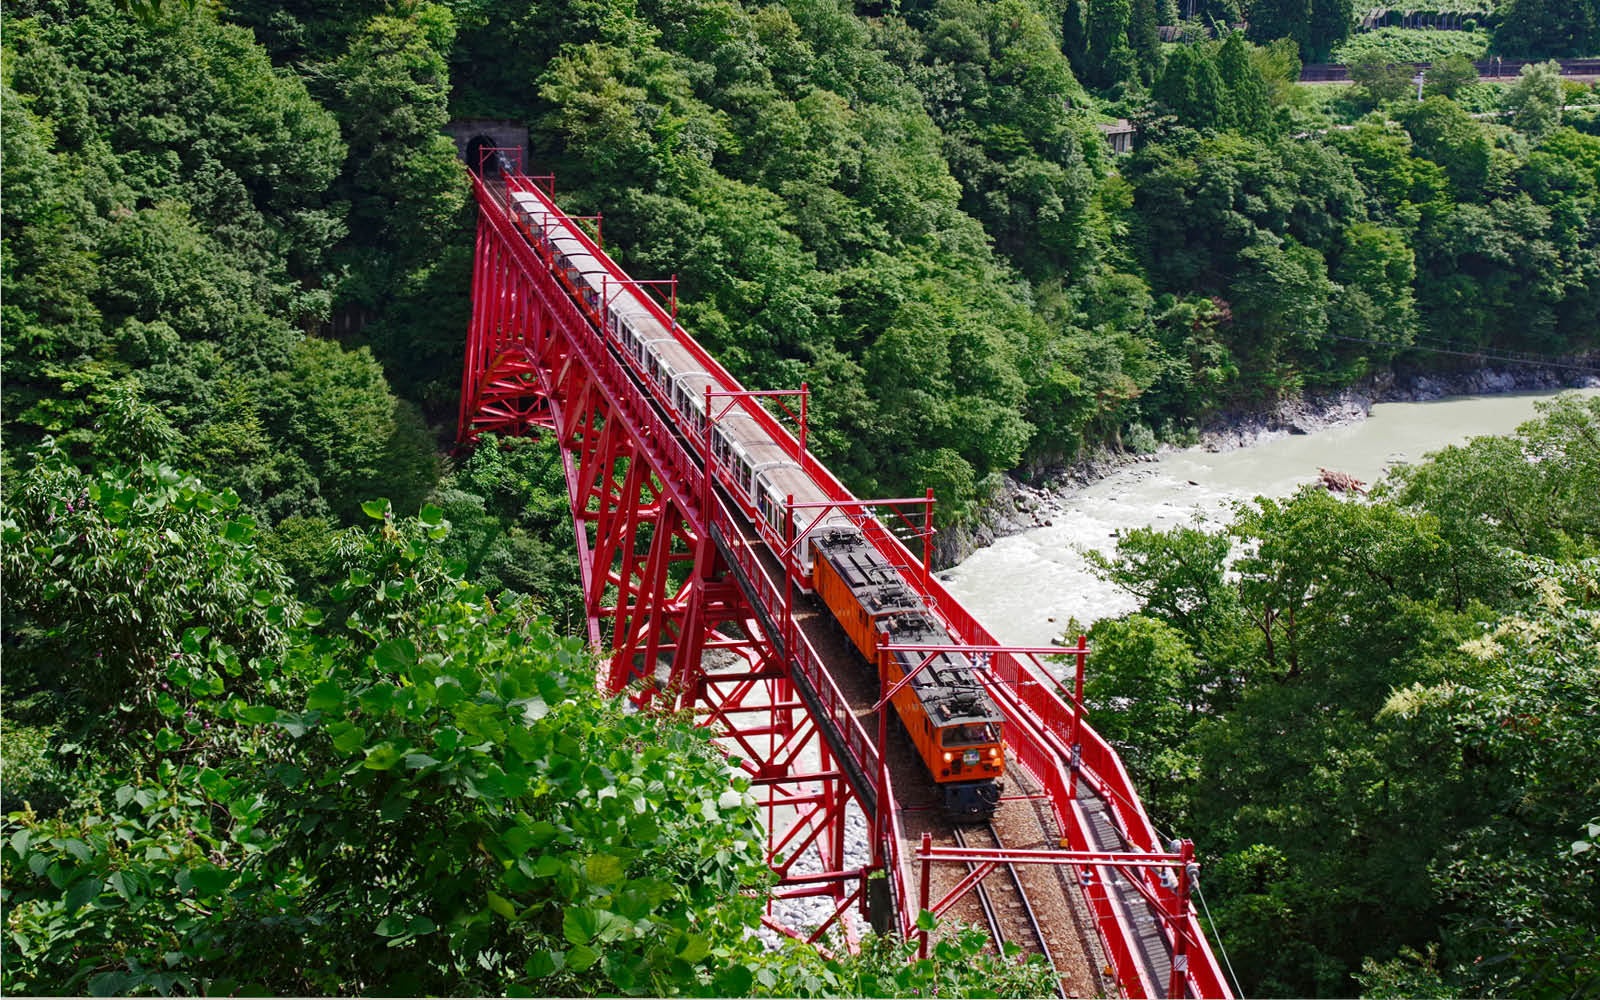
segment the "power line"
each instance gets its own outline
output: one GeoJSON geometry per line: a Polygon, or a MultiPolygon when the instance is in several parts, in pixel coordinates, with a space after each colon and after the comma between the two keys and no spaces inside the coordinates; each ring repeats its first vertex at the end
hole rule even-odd
{"type": "Polygon", "coordinates": [[[1211,924],[1218,948],[1221,953],[1235,992],[1235,996],[1243,1000],[1245,995],[1240,985],[1223,942],[1221,932],[1210,911],[1202,890],[1197,880],[1194,886],[1195,892],[1202,904],[1208,921],[1211,924]]]}
{"type": "Polygon", "coordinates": [[[1432,346],[1425,342],[1403,343],[1376,340],[1331,333],[1310,336],[1364,344],[1376,347],[1388,347],[1403,351],[1419,351],[1499,362],[1573,371],[1600,376],[1600,365],[1573,363],[1569,361],[1558,360],[1551,356],[1523,353],[1500,352],[1493,349],[1475,348],[1465,344],[1459,344],[1454,347],[1432,346]]]}

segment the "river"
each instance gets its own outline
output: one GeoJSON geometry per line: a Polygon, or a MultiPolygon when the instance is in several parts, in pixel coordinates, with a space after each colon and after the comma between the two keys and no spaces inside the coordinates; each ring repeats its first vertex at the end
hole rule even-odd
{"type": "MultiPolygon", "coordinates": [[[[1536,415],[1535,403],[1557,393],[1539,392],[1441,398],[1433,401],[1377,404],[1366,420],[1306,435],[1286,435],[1232,451],[1210,452],[1198,448],[1164,453],[1153,462],[1130,465],[1095,483],[1062,496],[1062,510],[1048,514],[1052,524],[1001,538],[940,575],[950,590],[1001,642],[1037,646],[1059,637],[1070,617],[1085,624],[1134,609],[1138,604],[1129,594],[1091,575],[1084,554],[1087,550],[1113,551],[1117,532],[1143,526],[1171,527],[1199,520],[1214,525],[1227,522],[1233,503],[1259,496],[1285,497],[1317,477],[1319,467],[1344,472],[1371,484],[1389,467],[1476,436],[1506,433],[1536,415]]],[[[1600,394],[1600,389],[1570,390],[1589,396],[1600,394]]]]}

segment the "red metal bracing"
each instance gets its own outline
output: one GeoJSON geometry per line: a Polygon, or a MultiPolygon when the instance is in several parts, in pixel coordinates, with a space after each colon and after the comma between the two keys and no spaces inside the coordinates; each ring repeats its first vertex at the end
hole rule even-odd
{"type": "MultiPolygon", "coordinates": [[[[747,774],[767,815],[769,862],[780,877],[775,899],[825,894],[835,905],[820,928],[782,931],[815,940],[838,922],[852,941],[854,909],[866,909],[864,871],[844,864],[846,814],[856,808],[873,824],[873,867],[884,869],[893,925],[910,937],[916,917],[899,813],[881,752],[792,614],[800,578],[793,511],[819,505],[788,503],[786,534],[746,507],[729,508],[728,471],[707,461],[709,427],[691,428],[631,357],[606,339],[599,316],[517,227],[507,201],[513,191],[534,196],[542,216],[567,221],[552,201],[553,178],[541,189],[514,164],[499,190],[473,179],[480,212],[459,428],[462,443],[484,433],[549,435],[562,450],[592,644],[612,650],[601,683],[636,700],[695,712],[747,774]]],[[[1063,691],[1037,656],[1048,651],[1001,646],[928,573],[926,549],[931,532],[925,511],[921,528],[900,516],[925,549],[919,560],[803,446],[805,390],[766,395],[801,396],[800,442],[676,324],[676,281],[669,304],[655,301],[574,224],[574,236],[604,269],[604,289],[625,288],[721,385],[704,396],[709,420],[733,407],[760,426],[811,479],[832,509],[846,512],[962,645],[941,649],[967,651],[1006,717],[1008,761],[1042,786],[1064,836],[1063,850],[1033,860],[1073,866],[1124,996],[1232,996],[1188,903],[1188,854],[1176,857],[1161,845],[1114,750],[1081,718],[1081,674],[1086,647],[1076,650],[1080,681],[1076,694],[1063,691]],[[1158,983],[1138,954],[1141,944],[1125,908],[1130,891],[1160,917],[1172,977],[1158,983]],[[1121,872],[1134,889],[1108,889],[1110,872],[1121,872]],[[1109,828],[1115,848],[1096,842],[1109,828]]],[[[923,867],[944,856],[925,849],[923,867]]],[[[931,505],[931,495],[900,503],[931,505]]]]}
{"type": "MultiPolygon", "coordinates": [[[[702,506],[708,495],[699,465],[601,341],[534,249],[522,238],[489,188],[475,181],[480,207],[473,292],[474,307],[464,365],[459,437],[465,443],[483,433],[551,435],[561,447],[592,643],[613,650],[602,680],[607,690],[628,691],[640,704],[670,697],[669,707],[693,712],[731,748],[767,815],[769,862],[781,879],[774,898],[827,895],[835,900],[832,916],[808,935],[814,939],[843,919],[849,937],[865,874],[844,869],[846,811],[856,800],[851,783],[766,635],[768,631],[708,532],[702,506]]],[[[808,691],[814,704],[847,712],[843,698],[814,670],[808,691]]],[[[777,586],[755,565],[740,571],[769,597],[767,615],[778,611],[777,586]]]]}

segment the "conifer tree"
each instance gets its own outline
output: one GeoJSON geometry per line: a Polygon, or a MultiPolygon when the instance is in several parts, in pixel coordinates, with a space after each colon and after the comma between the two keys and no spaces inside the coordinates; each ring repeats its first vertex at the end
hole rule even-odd
{"type": "Polygon", "coordinates": [[[1226,92],[1226,106],[1234,128],[1251,135],[1258,135],[1265,131],[1270,119],[1267,85],[1260,71],[1251,60],[1249,50],[1242,36],[1236,32],[1228,35],[1218,52],[1216,60],[1217,71],[1226,92]]]}
{"type": "Polygon", "coordinates": [[[1095,86],[1103,88],[1109,87],[1133,75],[1135,58],[1128,42],[1132,12],[1132,0],[1088,0],[1088,35],[1089,81],[1095,86]]]}
{"type": "Polygon", "coordinates": [[[1159,17],[1157,0],[1133,0],[1127,34],[1129,46],[1137,60],[1139,77],[1147,85],[1153,82],[1160,70],[1161,60],[1160,40],[1158,29],[1159,17]]]}

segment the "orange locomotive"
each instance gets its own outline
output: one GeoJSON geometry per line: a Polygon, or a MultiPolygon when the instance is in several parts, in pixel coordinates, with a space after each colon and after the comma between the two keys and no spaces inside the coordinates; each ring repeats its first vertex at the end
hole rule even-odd
{"type": "MultiPolygon", "coordinates": [[[[976,821],[988,819],[998,808],[1004,768],[1002,716],[976,676],[966,655],[958,652],[940,653],[893,697],[893,705],[927,769],[943,793],[942,807],[952,818],[976,821]]],[[[873,665],[879,663],[879,635],[886,632],[892,644],[951,645],[950,635],[927,614],[918,596],[855,528],[831,527],[818,530],[811,539],[814,589],[858,649],[873,665]]],[[[896,651],[889,654],[885,686],[892,686],[921,664],[931,651],[896,651]]]]}

